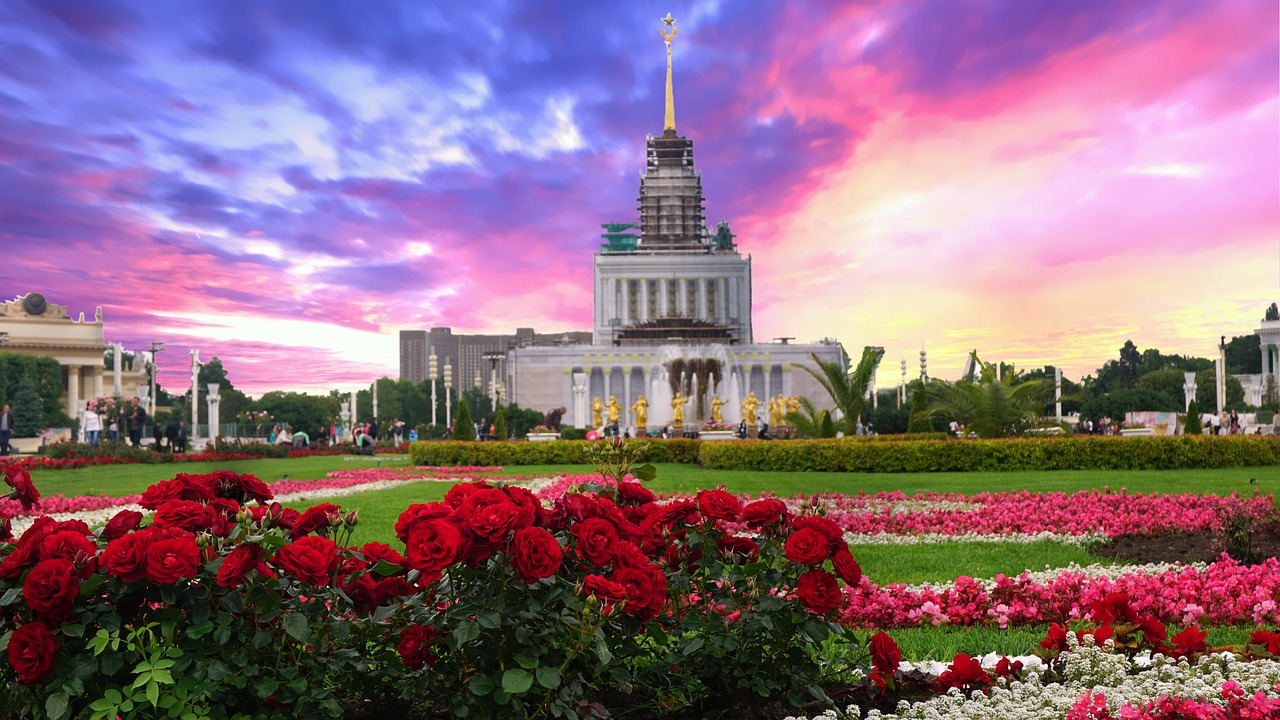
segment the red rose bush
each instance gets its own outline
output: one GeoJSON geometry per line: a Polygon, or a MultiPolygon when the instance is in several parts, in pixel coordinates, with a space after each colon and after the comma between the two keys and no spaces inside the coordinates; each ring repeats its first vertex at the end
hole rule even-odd
{"type": "MultiPolygon", "coordinates": [[[[581,716],[599,696],[640,687],[691,702],[749,702],[751,697],[777,697],[798,705],[822,694],[821,685],[848,668],[818,655],[854,638],[836,618],[848,593],[841,587],[862,575],[834,523],[813,514],[797,517],[776,499],[744,503],[720,489],[663,505],[629,475],[637,449],[614,444],[601,453],[610,482],[584,485],[545,504],[526,489],[477,481],[455,485],[441,502],[414,504],[401,513],[395,531],[403,547],[348,545],[357,516],[325,502],[300,513],[272,502],[272,489],[252,476],[223,471],[204,475],[182,474],[150,487],[136,500],[147,512],[123,509],[100,528],[39,516],[19,538],[0,538],[0,683],[16,690],[0,697],[0,716],[68,718],[161,717],[340,717],[344,697],[407,701],[468,717],[581,716]]],[[[39,499],[28,477],[9,478],[19,498],[39,499]]]]}

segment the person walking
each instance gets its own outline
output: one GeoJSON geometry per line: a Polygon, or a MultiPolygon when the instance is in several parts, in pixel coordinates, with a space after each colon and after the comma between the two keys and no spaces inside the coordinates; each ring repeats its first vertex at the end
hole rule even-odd
{"type": "Polygon", "coordinates": [[[11,451],[10,444],[11,435],[14,425],[14,418],[10,410],[10,405],[4,404],[0,411],[0,456],[9,456],[11,451]]]}

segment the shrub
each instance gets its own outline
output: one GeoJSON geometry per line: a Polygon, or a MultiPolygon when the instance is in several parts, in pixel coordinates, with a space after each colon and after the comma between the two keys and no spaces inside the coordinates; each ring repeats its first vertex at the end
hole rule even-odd
{"type": "Polygon", "coordinates": [[[560,432],[562,440],[585,440],[587,430],[584,428],[566,427],[562,427],[560,432]]]}
{"type": "Polygon", "coordinates": [[[508,439],[507,424],[506,417],[504,409],[500,408],[496,411],[492,434],[500,440],[504,440],[508,439]]]}
{"type": "Polygon", "coordinates": [[[910,407],[910,419],[907,426],[907,433],[929,432],[933,429],[933,423],[927,412],[927,402],[928,395],[923,381],[913,384],[910,407]]]}
{"type": "Polygon", "coordinates": [[[1199,410],[1195,399],[1194,398],[1189,402],[1183,431],[1184,435],[1203,435],[1203,429],[1201,424],[1199,410]]]}
{"type": "Polygon", "coordinates": [[[29,377],[24,377],[18,386],[14,396],[11,409],[14,417],[14,425],[12,429],[12,436],[18,438],[29,438],[36,437],[40,430],[47,426],[43,422],[44,418],[43,403],[29,377]]]}
{"type": "Polygon", "coordinates": [[[450,439],[460,441],[474,441],[476,437],[475,429],[472,422],[468,402],[459,402],[457,412],[454,418],[454,430],[450,439]]]}
{"type": "Polygon", "coordinates": [[[829,411],[823,410],[820,415],[818,438],[836,438],[836,430],[829,411]]]}
{"type": "MultiPolygon", "coordinates": [[[[588,460],[585,450],[592,446],[592,441],[561,440],[552,442],[531,443],[522,439],[518,440],[480,443],[457,441],[424,442],[412,443],[409,450],[411,461],[414,465],[441,466],[473,465],[486,466],[544,465],[585,464],[588,460]]],[[[678,439],[654,440],[645,441],[644,461],[655,463],[676,463],[693,464],[697,462],[701,442],[696,440],[678,439]]]]}

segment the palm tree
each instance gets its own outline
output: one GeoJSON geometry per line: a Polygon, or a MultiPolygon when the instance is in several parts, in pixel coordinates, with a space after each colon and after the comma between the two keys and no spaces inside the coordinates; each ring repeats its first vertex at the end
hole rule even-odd
{"type": "Polygon", "coordinates": [[[818,368],[816,371],[808,366],[800,366],[807,372],[814,377],[828,393],[834,405],[843,415],[837,426],[844,431],[845,435],[853,435],[856,425],[863,413],[865,407],[867,391],[876,368],[884,354],[884,348],[868,346],[863,349],[862,357],[857,366],[850,372],[846,371],[844,363],[825,362],[811,352],[810,354],[818,368]]]}
{"type": "Polygon", "coordinates": [[[798,402],[802,411],[790,412],[785,415],[787,422],[793,429],[794,436],[800,438],[822,438],[823,415],[828,415],[828,410],[816,408],[807,397],[799,397],[798,402]]]}
{"type": "Polygon", "coordinates": [[[981,361],[974,352],[972,356],[975,364],[982,369],[977,379],[953,382],[935,381],[925,388],[930,400],[929,415],[945,417],[964,425],[966,429],[982,438],[1007,437],[1020,435],[1037,426],[1047,403],[1052,402],[1053,382],[1047,379],[1030,380],[1018,382],[1020,373],[1012,370],[997,379],[996,365],[981,361]]]}

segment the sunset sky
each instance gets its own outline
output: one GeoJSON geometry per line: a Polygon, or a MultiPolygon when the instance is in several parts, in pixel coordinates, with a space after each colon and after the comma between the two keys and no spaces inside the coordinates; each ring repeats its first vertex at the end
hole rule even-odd
{"type": "Polygon", "coordinates": [[[923,340],[934,377],[958,377],[968,351],[1025,366],[1060,364],[1072,379],[1091,373],[1131,338],[1139,347],[1209,357],[1219,337],[1251,333],[1280,292],[1280,23],[1276,0],[892,0],[839,3],[827,0],[358,2],[283,1],[9,0],[0,4],[0,298],[38,291],[76,316],[103,305],[107,338],[138,350],[164,340],[160,380],[172,392],[187,388],[187,349],[220,358],[241,390],[353,388],[397,372],[398,330],[450,326],[457,332],[565,331],[591,326],[591,263],[603,222],[633,221],[646,134],[662,132],[664,59],[660,18],[670,11],[680,28],[674,49],[677,128],[693,140],[711,223],[730,219],[740,250],[753,256],[756,337],[838,338],[854,356],[864,344],[883,345],[890,378],[906,353],[914,376],[923,340]]]}

